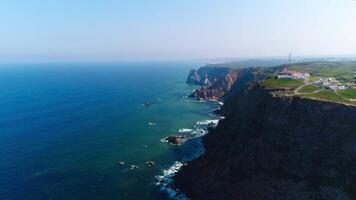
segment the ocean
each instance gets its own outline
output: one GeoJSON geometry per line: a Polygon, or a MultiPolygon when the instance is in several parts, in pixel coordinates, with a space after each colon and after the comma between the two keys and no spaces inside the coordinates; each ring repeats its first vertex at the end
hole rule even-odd
{"type": "Polygon", "coordinates": [[[4,64],[0,66],[0,199],[18,200],[71,199],[170,199],[169,193],[158,182],[157,177],[162,177],[164,170],[169,168],[176,162],[190,159],[202,151],[201,139],[194,139],[180,146],[173,146],[159,141],[165,137],[176,133],[182,128],[196,130],[198,122],[215,118],[208,113],[219,105],[213,102],[197,102],[185,97],[196,87],[185,82],[189,70],[198,67],[197,63],[97,63],[83,64],[55,63],[49,64],[41,63],[39,64],[4,64]],[[146,161],[155,161],[155,166],[147,166],[146,161]],[[130,169],[132,163],[140,168],[130,169]],[[151,102],[150,106],[142,106],[146,102],[151,102]],[[120,161],[126,163],[121,166],[120,161]]]}

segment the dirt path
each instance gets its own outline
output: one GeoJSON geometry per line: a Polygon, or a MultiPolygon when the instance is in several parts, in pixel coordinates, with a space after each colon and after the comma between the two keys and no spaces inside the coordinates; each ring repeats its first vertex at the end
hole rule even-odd
{"type": "Polygon", "coordinates": [[[298,91],[304,87],[304,86],[308,86],[306,85],[302,85],[300,86],[294,90],[294,94],[296,95],[300,95],[311,94],[317,93],[321,91],[321,89],[319,89],[315,91],[308,93],[301,93],[298,91]]]}
{"type": "Polygon", "coordinates": [[[306,85],[302,85],[300,86],[294,90],[294,94],[297,95],[302,94],[298,92],[300,91],[299,90],[305,86],[306,85]]]}
{"type": "Polygon", "coordinates": [[[337,90],[334,90],[335,94],[341,98],[345,100],[346,100],[354,102],[356,101],[356,99],[349,99],[344,97],[340,94],[339,94],[337,90]]]}

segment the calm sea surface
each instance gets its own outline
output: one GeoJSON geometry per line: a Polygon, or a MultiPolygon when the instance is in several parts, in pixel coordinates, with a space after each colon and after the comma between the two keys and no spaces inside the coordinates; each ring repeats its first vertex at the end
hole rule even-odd
{"type": "Polygon", "coordinates": [[[180,128],[192,128],[196,122],[209,119],[208,112],[215,108],[215,104],[190,101],[181,97],[190,93],[196,87],[185,84],[187,74],[191,68],[197,68],[196,64],[178,63],[156,63],[124,64],[48,64],[4,65],[0,66],[0,199],[28,200],[57,199],[168,199],[168,195],[157,186],[155,176],[161,174],[163,169],[169,168],[175,161],[185,159],[200,147],[198,142],[193,141],[179,147],[160,142],[162,137],[177,133],[180,128]],[[130,170],[128,165],[117,165],[119,160],[140,166],[138,169],[130,170]],[[148,167],[145,163],[150,160],[156,161],[155,167],[148,167]],[[149,108],[141,106],[146,100],[154,103],[149,108]],[[148,126],[149,122],[157,123],[157,126],[148,126]]]}

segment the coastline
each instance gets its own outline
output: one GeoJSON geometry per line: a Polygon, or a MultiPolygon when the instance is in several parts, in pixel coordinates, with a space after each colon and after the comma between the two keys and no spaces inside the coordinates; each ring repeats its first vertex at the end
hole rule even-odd
{"type": "MultiPolygon", "coordinates": [[[[185,127],[192,127],[198,121],[209,118],[206,114],[217,106],[211,103],[204,104],[184,101],[181,97],[190,93],[194,86],[185,83],[187,69],[174,65],[157,65],[157,70],[152,70],[148,64],[138,68],[127,65],[118,65],[114,68],[99,64],[96,68],[86,74],[82,74],[82,70],[62,70],[58,68],[44,70],[28,67],[28,79],[19,78],[18,84],[13,85],[5,76],[11,77],[16,76],[17,70],[2,71],[4,86],[24,97],[18,102],[14,93],[3,94],[10,102],[0,101],[8,106],[2,108],[6,112],[20,107],[30,112],[16,112],[10,115],[2,115],[3,124],[1,138],[4,155],[1,162],[2,180],[0,199],[18,199],[18,194],[29,200],[44,199],[70,199],[74,195],[80,199],[98,199],[102,198],[115,199],[169,199],[167,195],[156,186],[154,177],[162,173],[162,169],[166,168],[190,154],[190,149],[186,149],[184,145],[177,147],[162,143],[160,139],[185,127]],[[36,98],[27,95],[29,91],[36,91],[40,92],[36,98]],[[15,126],[12,122],[24,122],[25,119],[34,119],[33,123],[19,123],[15,126]],[[15,135],[32,135],[28,139],[15,137],[15,135]],[[59,73],[69,78],[64,80],[57,77],[59,73]],[[145,102],[152,102],[150,107],[141,106],[145,102]],[[26,190],[17,190],[19,185],[26,186],[26,190]],[[148,161],[155,161],[154,166],[149,166],[148,161]],[[37,102],[37,98],[45,100],[37,102]],[[33,80],[34,85],[28,83],[33,80]],[[58,187],[59,184],[67,187],[58,187]]],[[[197,151],[199,146],[193,141],[197,151]]]]}
{"type": "Polygon", "coordinates": [[[202,103],[212,103],[217,106],[206,115],[211,119],[202,121],[197,121],[193,127],[193,131],[184,131],[189,129],[182,128],[178,131],[179,135],[168,136],[160,141],[168,143],[172,145],[196,145],[189,153],[186,157],[187,158],[180,161],[176,161],[169,167],[163,170],[161,175],[156,176],[157,181],[156,185],[160,187],[160,190],[164,191],[168,194],[170,198],[175,199],[184,200],[189,199],[187,195],[182,192],[176,187],[174,185],[174,178],[179,171],[190,162],[205,154],[205,149],[203,141],[203,136],[206,136],[212,129],[216,128],[220,120],[224,119],[221,109],[224,104],[221,100],[223,100],[223,96],[229,92],[239,77],[239,72],[228,67],[217,68],[201,67],[197,71],[191,70],[187,79],[187,84],[193,84],[197,86],[190,95],[187,95],[182,97],[184,101],[202,103]],[[187,136],[186,133],[194,135],[187,136]],[[201,78],[205,76],[205,79],[201,78]]]}
{"type": "MultiPolygon", "coordinates": [[[[184,142],[183,145],[191,146],[193,150],[190,154],[185,156],[182,160],[174,162],[169,168],[163,169],[161,174],[156,176],[155,179],[158,181],[154,184],[159,187],[160,190],[165,192],[171,199],[183,200],[187,200],[189,199],[184,193],[180,192],[178,188],[175,188],[172,184],[175,176],[180,170],[184,166],[189,162],[199,157],[205,153],[204,143],[203,145],[202,137],[209,134],[209,126],[210,128],[212,123],[215,128],[221,120],[225,118],[216,112],[220,109],[223,104],[224,103],[217,100],[206,99],[208,100],[196,100],[189,98],[188,102],[189,101],[193,101],[199,103],[214,103],[218,106],[211,111],[207,115],[208,117],[214,119],[208,119],[195,122],[192,128],[182,128],[177,131],[179,133],[188,133],[193,135],[184,142]]],[[[161,142],[167,142],[162,139],[161,142]]]]}
{"type": "Polygon", "coordinates": [[[282,200],[284,196],[293,199],[314,199],[321,196],[325,199],[354,199],[355,195],[353,181],[348,175],[354,174],[354,151],[353,147],[355,139],[355,108],[341,104],[297,98],[285,98],[275,97],[262,87],[257,84],[244,89],[233,98],[225,101],[227,107],[223,108],[229,117],[219,123],[218,127],[212,131],[203,139],[206,150],[204,154],[181,169],[174,178],[174,185],[191,198],[196,199],[258,199],[262,197],[266,199],[276,199],[276,194],[280,195],[282,200]],[[345,117],[343,122],[333,116],[336,115],[345,117]],[[309,177],[315,177],[318,181],[314,182],[309,177]],[[330,175],[331,170],[337,174],[330,175]],[[326,180],[331,181],[324,185],[326,180]],[[314,162],[315,158],[320,162],[314,162]],[[300,157],[295,155],[305,155],[300,157]],[[280,172],[280,168],[285,170],[280,172]]]}

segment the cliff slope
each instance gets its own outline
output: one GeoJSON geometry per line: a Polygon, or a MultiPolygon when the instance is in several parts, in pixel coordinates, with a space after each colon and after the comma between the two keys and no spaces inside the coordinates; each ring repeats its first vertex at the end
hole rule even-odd
{"type": "Polygon", "coordinates": [[[191,70],[187,78],[187,82],[193,84],[201,85],[201,87],[196,90],[189,96],[198,100],[204,100],[209,99],[218,100],[232,88],[238,77],[238,70],[227,67],[211,67],[205,66],[207,67],[202,67],[197,70],[191,70]]]}
{"type": "Polygon", "coordinates": [[[356,107],[333,103],[323,102],[297,98],[287,98],[273,97],[270,92],[257,84],[247,85],[233,96],[229,97],[222,109],[226,117],[216,128],[203,138],[207,153],[183,167],[176,177],[173,185],[193,199],[236,199],[247,200],[261,199],[265,200],[306,199],[356,199],[356,107]]]}

